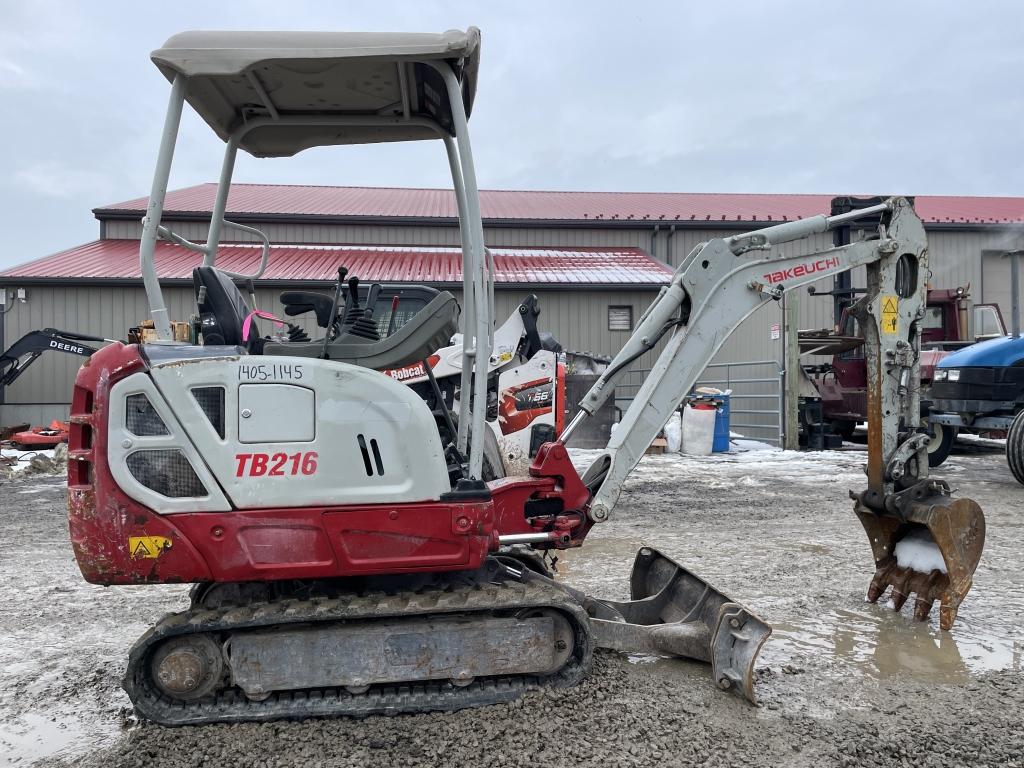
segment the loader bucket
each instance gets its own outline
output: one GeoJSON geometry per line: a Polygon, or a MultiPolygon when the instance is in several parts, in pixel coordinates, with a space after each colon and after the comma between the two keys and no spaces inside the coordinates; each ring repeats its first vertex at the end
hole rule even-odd
{"type": "Polygon", "coordinates": [[[723,690],[733,692],[756,704],[753,680],[754,662],[762,646],[772,632],[771,628],[757,616],[675,562],[652,548],[644,547],[637,553],[630,579],[631,600],[622,602],[587,598],[583,604],[590,615],[596,646],[629,652],[642,652],[685,657],[711,663],[715,683],[723,690]]]}
{"type": "Polygon", "coordinates": [[[959,606],[970,589],[974,573],[979,563],[985,541],[985,520],[980,505],[968,498],[953,498],[945,494],[922,494],[902,500],[896,508],[878,511],[869,491],[856,497],[855,511],[868,536],[877,568],[869,586],[867,597],[869,602],[877,602],[891,585],[891,598],[894,610],[900,610],[911,594],[916,594],[914,617],[921,622],[926,620],[935,601],[940,600],[940,628],[949,631],[955,621],[959,606]]]}

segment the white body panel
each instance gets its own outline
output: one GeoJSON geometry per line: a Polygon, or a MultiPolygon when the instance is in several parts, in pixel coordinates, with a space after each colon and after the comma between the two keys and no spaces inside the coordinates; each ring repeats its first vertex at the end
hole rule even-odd
{"type": "Polygon", "coordinates": [[[499,373],[498,388],[499,418],[486,422],[496,437],[501,454],[506,476],[527,476],[533,459],[530,455],[531,439],[535,425],[548,425],[554,428],[556,424],[555,408],[560,400],[556,397],[557,375],[557,355],[548,351],[539,351],[530,360],[514,365],[510,363],[499,373]]]}
{"type": "MultiPolygon", "coordinates": [[[[379,504],[435,500],[450,490],[445,460],[434,420],[425,403],[409,388],[378,372],[341,363],[305,358],[234,356],[157,362],[148,376],[140,373],[124,382],[151,381],[133,385],[146,392],[173,435],[159,438],[162,446],[181,447],[210,492],[219,485],[227,502],[217,507],[242,509],[379,504]],[[191,392],[194,388],[224,387],[223,438],[191,392]]],[[[126,472],[127,478],[117,477],[126,492],[159,512],[194,511],[216,507],[196,505],[196,499],[169,499],[152,493],[126,472]]],[[[127,451],[112,439],[109,450],[111,467],[123,467],[127,451]]]]}
{"type": "Polygon", "coordinates": [[[157,390],[152,379],[146,373],[137,373],[117,383],[111,390],[107,435],[108,444],[107,458],[111,473],[121,489],[131,498],[158,512],[164,513],[185,512],[229,511],[231,506],[170,407],[157,390]],[[144,450],[180,450],[184,455],[207,491],[207,495],[170,498],[155,492],[138,481],[128,469],[128,456],[144,450]],[[137,435],[128,429],[126,399],[133,395],[145,395],[168,432],[163,435],[137,435]]]}

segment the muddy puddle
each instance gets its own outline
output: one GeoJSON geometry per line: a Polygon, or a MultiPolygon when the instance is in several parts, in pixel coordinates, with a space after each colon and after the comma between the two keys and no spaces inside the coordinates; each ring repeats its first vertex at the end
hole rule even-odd
{"type": "MultiPolygon", "coordinates": [[[[869,558],[854,566],[827,610],[816,611],[804,596],[785,593],[786,587],[770,578],[760,579],[748,571],[756,563],[778,557],[780,542],[769,539],[753,545],[748,541],[741,553],[726,545],[702,542],[699,532],[666,530],[654,540],[634,534],[627,526],[594,529],[584,548],[563,552],[557,566],[559,575],[569,583],[598,597],[628,600],[628,577],[638,548],[652,545],[758,614],[774,628],[759,658],[758,667],[815,668],[815,673],[839,678],[853,676],[938,683],[962,683],[992,670],[1024,671],[1024,630],[1008,616],[1024,614],[1020,591],[1002,588],[981,573],[951,632],[938,629],[937,606],[929,622],[921,623],[912,620],[913,599],[897,614],[884,597],[876,606],[863,601],[872,568],[869,558]]],[[[826,535],[825,541],[784,541],[810,582],[818,573],[826,579],[851,566],[836,565],[833,554],[843,546],[826,535]]],[[[638,655],[629,660],[660,675],[675,662],[638,655]]]]}
{"type": "Polygon", "coordinates": [[[36,712],[28,712],[18,717],[9,719],[0,724],[0,765],[20,766],[60,755],[80,754],[114,737],[119,729],[115,724],[109,727],[86,722],[64,713],[47,715],[36,712]]]}
{"type": "Polygon", "coordinates": [[[826,658],[845,668],[878,678],[903,678],[940,683],[964,682],[987,671],[1024,669],[1024,640],[995,634],[988,630],[962,624],[945,633],[932,625],[913,622],[904,614],[897,614],[882,607],[865,605],[862,610],[836,610],[799,623],[782,621],[773,622],[774,633],[761,657],[762,664],[783,664],[809,657],[826,658]]]}

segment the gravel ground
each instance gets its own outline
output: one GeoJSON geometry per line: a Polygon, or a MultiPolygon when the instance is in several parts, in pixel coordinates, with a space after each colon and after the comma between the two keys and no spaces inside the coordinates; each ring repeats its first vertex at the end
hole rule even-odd
{"type": "Polygon", "coordinates": [[[54,477],[16,479],[0,487],[0,578],[9,588],[0,602],[0,765],[153,766],[457,766],[487,764],[510,766],[697,764],[713,766],[927,765],[1024,766],[1024,576],[1019,569],[1024,488],[1013,481],[1000,454],[979,452],[950,458],[940,474],[981,504],[989,521],[986,552],[953,633],[941,633],[935,624],[918,624],[883,607],[862,603],[871,570],[869,551],[846,494],[863,483],[863,453],[798,454],[752,451],[707,459],[664,456],[646,457],[628,484],[613,521],[596,529],[584,550],[568,554],[559,565],[563,578],[598,595],[623,598],[630,563],[639,543],[653,544],[752,609],[776,627],[758,663],[758,708],[714,690],[707,666],[684,661],[600,653],[590,678],[576,689],[533,693],[513,704],[448,714],[167,729],[137,723],[118,684],[130,643],[161,614],[186,605],[181,587],[99,588],[82,583],[67,542],[62,481],[54,477]]]}

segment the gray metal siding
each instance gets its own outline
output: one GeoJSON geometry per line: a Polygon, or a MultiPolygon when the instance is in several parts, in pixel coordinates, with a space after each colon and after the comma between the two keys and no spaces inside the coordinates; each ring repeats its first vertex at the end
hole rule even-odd
{"type": "Polygon", "coordinates": [[[0,407],[0,425],[7,426],[26,424],[34,426],[47,425],[55,419],[62,421],[67,421],[69,413],[69,404],[46,405],[26,404],[6,404],[0,407]]]}
{"type": "MultiPolygon", "coordinates": [[[[148,305],[142,288],[59,286],[32,286],[28,288],[28,301],[15,307],[5,318],[5,344],[9,344],[31,330],[48,327],[125,340],[128,328],[148,316],[148,305]]],[[[55,352],[46,352],[5,393],[7,403],[68,403],[70,398],[71,384],[83,358],[55,352]]],[[[191,293],[184,289],[168,289],[164,294],[172,316],[176,319],[186,317],[186,305],[191,293]]]]}
{"type": "MultiPolygon", "coordinates": [[[[257,224],[273,243],[458,246],[460,242],[458,228],[444,226],[403,226],[318,224],[288,224],[275,222],[257,224]]],[[[650,229],[538,228],[485,227],[485,239],[488,245],[514,247],[636,247],[650,251],[650,229]]],[[[139,239],[142,225],[136,222],[110,221],[107,225],[107,237],[113,239],[139,239]]],[[[205,242],[208,226],[201,222],[171,222],[167,225],[177,233],[191,240],[205,242]]],[[[253,242],[259,240],[255,236],[228,228],[224,232],[225,240],[235,242],[253,242]]]]}
{"type": "MultiPolygon", "coordinates": [[[[608,313],[609,305],[632,307],[634,325],[656,295],[654,291],[595,292],[589,291],[538,291],[536,293],[540,301],[541,314],[538,322],[542,330],[550,331],[565,349],[611,356],[619,350],[630,334],[625,331],[608,331],[608,313]]],[[[497,319],[500,323],[514,311],[527,292],[498,291],[495,298],[497,319]]],[[[649,367],[653,361],[652,352],[638,360],[634,367],[649,367]]]]}
{"type": "MultiPolygon", "coordinates": [[[[5,318],[5,347],[28,331],[44,327],[55,327],[125,340],[128,328],[148,317],[148,307],[142,287],[86,287],[70,286],[35,286],[29,289],[29,301],[8,313],[5,318]]],[[[540,322],[542,329],[550,331],[568,349],[612,355],[621,345],[629,333],[607,330],[607,309],[610,304],[632,306],[635,323],[656,293],[652,291],[595,292],[591,291],[568,292],[537,290],[542,312],[540,322]]],[[[83,358],[48,351],[42,356],[7,390],[2,422],[13,423],[19,415],[35,423],[66,417],[75,375],[83,358]]],[[[195,313],[193,291],[186,286],[165,287],[164,294],[172,319],[186,320],[195,313]]],[[[498,290],[495,299],[496,321],[501,322],[511,314],[528,292],[498,290]]],[[[260,308],[284,316],[277,298],[282,289],[258,288],[256,297],[260,308]]],[[[305,318],[291,318],[314,337],[321,335],[311,314],[305,318]]],[[[646,355],[636,365],[649,368],[652,355],[646,355]]],[[[260,321],[263,332],[270,330],[268,321],[260,321]]]]}
{"type": "MultiPolygon", "coordinates": [[[[983,302],[998,304],[1006,327],[1009,331],[1012,325],[1011,272],[1009,260],[1003,256],[1002,251],[989,251],[984,254],[982,268],[982,288],[980,292],[983,302]]],[[[1024,276],[1022,276],[1020,293],[1018,297],[1019,306],[1024,308],[1024,276]]],[[[1024,263],[1021,263],[1021,271],[1024,272],[1024,263]]]]}

